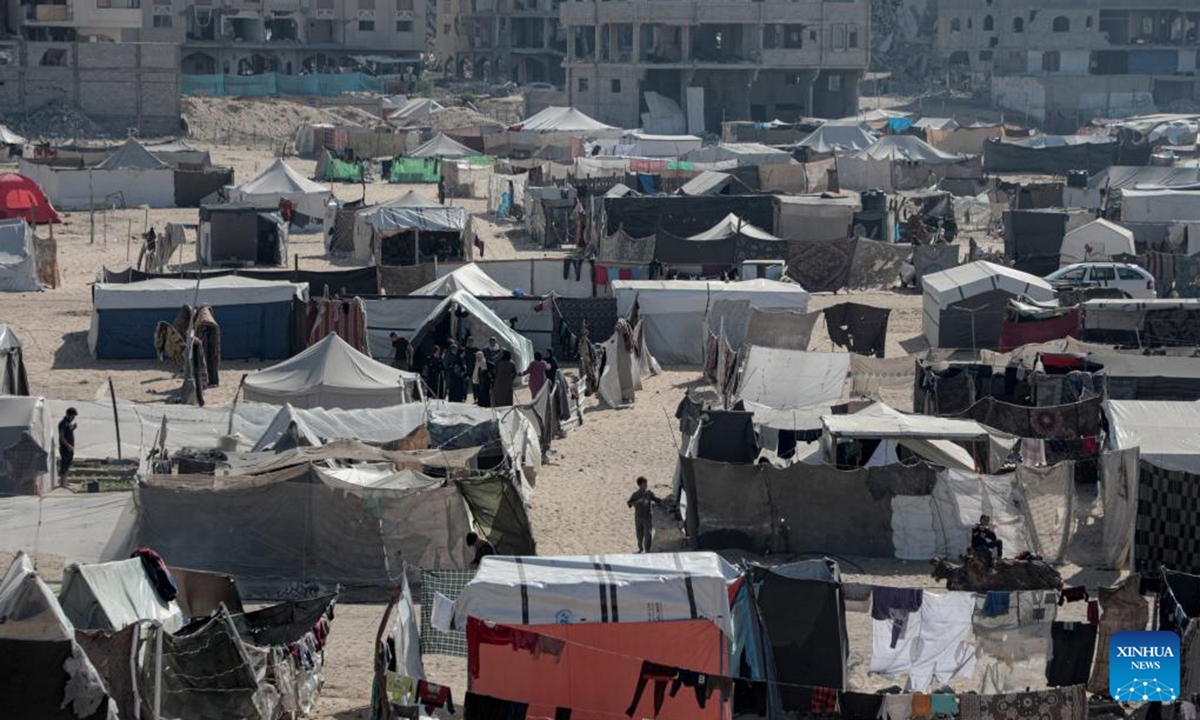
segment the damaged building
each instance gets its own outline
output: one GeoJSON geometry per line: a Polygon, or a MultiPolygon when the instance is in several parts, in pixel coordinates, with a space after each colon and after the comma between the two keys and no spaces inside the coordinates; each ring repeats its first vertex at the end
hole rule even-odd
{"type": "Polygon", "coordinates": [[[560,86],[564,83],[563,61],[566,49],[566,37],[559,20],[559,10],[562,0],[443,0],[437,3],[438,27],[436,43],[436,55],[444,73],[449,76],[493,82],[512,81],[520,84],[545,83],[560,86]]]}
{"type": "Polygon", "coordinates": [[[1200,49],[1200,5],[1190,0],[938,0],[936,53],[949,69],[951,81],[966,89],[989,93],[996,107],[1028,115],[1030,120],[1053,130],[1068,132],[1095,117],[1123,117],[1184,108],[1196,101],[1198,95],[1197,60],[1200,49]]]}
{"type": "Polygon", "coordinates": [[[643,127],[654,132],[715,132],[723,120],[793,120],[801,116],[836,118],[852,114],[857,110],[857,85],[869,63],[870,3],[865,0],[830,2],[819,0],[769,0],[735,3],[704,0],[665,3],[646,0],[576,0],[562,3],[560,16],[566,33],[566,93],[569,104],[605,123],[621,127],[643,127]]]}

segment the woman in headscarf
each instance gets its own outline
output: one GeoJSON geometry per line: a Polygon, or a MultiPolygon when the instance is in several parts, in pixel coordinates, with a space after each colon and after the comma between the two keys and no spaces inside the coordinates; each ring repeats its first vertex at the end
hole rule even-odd
{"type": "Polygon", "coordinates": [[[482,407],[490,407],[490,393],[491,381],[485,355],[482,351],[477,351],[474,356],[474,363],[471,375],[472,389],[476,404],[482,407]]]}
{"type": "Polygon", "coordinates": [[[435,344],[430,355],[427,359],[422,370],[425,382],[428,388],[429,397],[440,399],[445,397],[444,357],[440,346],[435,344]]]}
{"type": "Polygon", "coordinates": [[[518,371],[512,359],[512,353],[508,350],[504,350],[501,355],[501,359],[495,366],[494,380],[492,390],[492,402],[495,407],[507,407],[513,405],[514,395],[514,385],[518,375],[518,371]]]}
{"type": "Polygon", "coordinates": [[[452,402],[464,402],[467,394],[468,371],[465,365],[462,349],[456,345],[451,347],[446,364],[446,379],[448,394],[448,399],[452,402]]]}

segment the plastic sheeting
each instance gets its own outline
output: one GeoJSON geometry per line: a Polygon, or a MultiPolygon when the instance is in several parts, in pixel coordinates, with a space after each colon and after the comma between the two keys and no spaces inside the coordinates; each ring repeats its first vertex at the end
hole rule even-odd
{"type": "Polygon", "coordinates": [[[522,625],[622,622],[665,622],[703,618],[714,622],[729,639],[733,634],[728,587],[739,577],[738,571],[713,552],[688,552],[633,555],[566,556],[517,558],[493,556],[484,559],[476,575],[455,601],[455,626],[464,627],[469,616],[497,624],[522,625]],[[619,602],[620,612],[610,615],[607,610],[610,595],[614,606],[619,602]]]}
{"type": "Polygon", "coordinates": [[[803,408],[822,405],[828,406],[842,397],[844,386],[850,372],[851,353],[821,353],[751,346],[739,368],[739,378],[735,398],[775,408],[803,408]]]}
{"type": "Polygon", "coordinates": [[[141,620],[160,622],[169,632],[178,629],[183,623],[183,615],[175,600],[165,602],[160,598],[139,557],[125,560],[92,565],[69,565],[64,570],[59,600],[66,615],[76,629],[118,630],[141,620]]]}
{"type": "Polygon", "coordinates": [[[477,297],[500,297],[512,295],[512,291],[491,278],[474,262],[454,269],[448,274],[412,291],[409,295],[447,296],[459,291],[464,291],[477,297]]]}
{"type": "Polygon", "coordinates": [[[45,495],[53,489],[57,476],[55,457],[54,431],[56,416],[51,415],[44,400],[40,398],[17,396],[0,396],[0,495],[45,495]],[[35,443],[46,455],[42,462],[21,470],[22,476],[18,477],[4,455],[5,451],[21,442],[24,433],[28,433],[35,443]]]}
{"type": "Polygon", "coordinates": [[[22,219],[0,220],[0,292],[30,292],[42,290],[42,285],[39,279],[33,229],[22,219]]]}
{"type": "Polygon", "coordinates": [[[790,310],[769,310],[752,308],[744,340],[744,344],[773,348],[804,351],[808,349],[811,334],[817,320],[821,316],[820,312],[807,313],[790,310]]]}
{"type": "Polygon", "coordinates": [[[1099,468],[1099,476],[1104,515],[1102,529],[1102,555],[1104,567],[1125,568],[1129,566],[1137,504],[1139,461],[1139,449],[1135,447],[1111,452],[1103,452],[1099,468]]]}
{"type": "Polygon", "coordinates": [[[893,507],[892,526],[905,529],[894,537],[896,558],[911,560],[927,560],[932,557],[957,556],[970,547],[970,532],[982,514],[990,515],[998,537],[1004,542],[1006,554],[1014,555],[1024,549],[1032,549],[1030,538],[1015,489],[1015,476],[982,475],[960,470],[945,470],[939,473],[932,495],[925,499],[930,510],[925,510],[921,501],[911,500],[905,505],[893,507]],[[896,514],[905,516],[897,520],[896,514]]]}
{"type": "Polygon", "coordinates": [[[1139,448],[1141,461],[1169,470],[1178,470],[1200,475],[1200,402],[1106,400],[1103,407],[1108,419],[1110,449],[1117,450],[1139,448]]]}

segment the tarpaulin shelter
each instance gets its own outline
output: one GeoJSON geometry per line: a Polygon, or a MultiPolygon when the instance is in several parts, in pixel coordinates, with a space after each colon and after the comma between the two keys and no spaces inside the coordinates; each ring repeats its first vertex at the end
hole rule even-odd
{"type": "Polygon", "coordinates": [[[1070,337],[1080,339],[1083,335],[1083,311],[1078,307],[1045,308],[1011,299],[1002,322],[997,348],[1001,352],[1008,352],[1022,346],[1034,343],[1040,343],[1070,337]]]}
{"type": "Polygon", "coordinates": [[[413,191],[396,200],[363,210],[355,218],[354,241],[354,259],[364,262],[375,260],[377,264],[408,265],[420,263],[422,257],[436,255],[442,260],[461,258],[466,255],[464,233],[469,233],[470,214],[462,207],[440,205],[413,191]],[[414,246],[420,244],[420,252],[413,256],[414,246]]]}
{"type": "Polygon", "coordinates": [[[741,361],[738,370],[739,376],[734,398],[747,402],[747,407],[760,406],[771,408],[799,408],[826,407],[842,398],[844,386],[850,372],[851,354],[844,352],[813,352],[756,346],[750,346],[741,361]]]}
{"type": "Polygon", "coordinates": [[[619,153],[632,157],[653,158],[679,158],[694,150],[699,149],[704,142],[700,137],[693,135],[667,135],[646,133],[640,130],[634,130],[627,134],[619,140],[616,148],[619,153]]]}
{"type": "Polygon", "coordinates": [[[1041,209],[1019,209],[1003,211],[1005,256],[1015,269],[1041,277],[1056,271],[1060,266],[1063,244],[1066,233],[1090,222],[1094,217],[1091,213],[1078,210],[1045,208],[1041,209]]]}
{"type": "Polygon", "coordinates": [[[636,301],[640,321],[644,324],[647,346],[661,363],[700,365],[704,360],[707,339],[706,324],[710,318],[713,302],[720,300],[745,300],[749,308],[807,310],[810,294],[798,284],[761,279],[736,282],[714,282],[675,280],[667,281],[613,281],[612,291],[617,300],[619,315],[627,315],[636,301]]]}
{"type": "Polygon", "coordinates": [[[998,344],[1001,325],[1009,300],[1023,295],[1036,302],[1049,302],[1055,299],[1055,291],[1046,281],[1032,275],[984,261],[978,261],[928,275],[923,277],[923,330],[930,347],[961,348],[995,348],[998,344]]]}
{"type": "Polygon", "coordinates": [[[752,224],[744,221],[735,214],[731,213],[708,230],[689,236],[687,240],[720,240],[741,235],[758,240],[773,241],[781,239],[752,224]]]}
{"type": "Polygon", "coordinates": [[[315,181],[332,182],[359,183],[363,181],[364,169],[362,162],[349,162],[338,157],[331,151],[326,149],[320,154],[314,174],[315,181]]]}
{"type": "Polygon", "coordinates": [[[385,118],[398,124],[406,124],[411,121],[418,120],[438,111],[445,109],[441,104],[431,98],[410,98],[399,105],[391,105],[385,100],[383,114],[385,118]]]}
{"type": "Polygon", "coordinates": [[[512,295],[512,290],[501,285],[489,276],[475,263],[468,263],[437,279],[430,283],[412,291],[409,295],[447,296],[459,291],[463,291],[477,297],[502,297],[512,295]]]}
{"type": "Polygon", "coordinates": [[[479,154],[474,150],[440,133],[431,139],[408,153],[408,157],[421,158],[455,159],[473,157],[479,154]]]}
{"type": "Polygon", "coordinates": [[[41,188],[32,179],[16,173],[2,173],[0,177],[0,219],[23,219],[32,224],[58,223],[62,220],[41,188]]]}
{"type": "Polygon", "coordinates": [[[637,390],[642,389],[642,381],[661,372],[661,367],[648,349],[645,337],[645,323],[640,321],[635,325],[630,325],[628,319],[620,319],[617,324],[614,332],[602,345],[604,367],[598,380],[597,394],[601,401],[610,407],[618,407],[634,401],[637,390]]]}
{"type": "Polygon", "coordinates": [[[859,124],[847,124],[827,123],[798,143],[798,147],[806,148],[810,153],[821,154],[830,154],[840,151],[848,151],[865,150],[877,141],[878,136],[859,124]]]}
{"type": "Polygon", "coordinates": [[[77,629],[114,631],[143,620],[162,623],[168,631],[174,631],[183,625],[183,615],[176,601],[164,601],[159,595],[144,566],[141,557],[125,560],[87,565],[71,564],[64,569],[59,601],[67,617],[77,629]]]}
{"type": "Polygon", "coordinates": [[[1086,187],[1073,187],[1068,184],[1063,190],[1063,204],[1067,207],[1081,207],[1096,211],[1122,196],[1125,190],[1185,188],[1200,186],[1200,167],[1171,167],[1114,165],[1089,176],[1086,187]]]}
{"type": "Polygon", "coordinates": [[[99,673],[75,638],[75,630],[48,586],[38,575],[29,557],[23,551],[18,553],[0,581],[0,614],[5,620],[0,626],[0,693],[5,699],[4,713],[7,717],[43,720],[114,720],[117,711],[99,673]]]}
{"type": "Polygon", "coordinates": [[[978,465],[970,451],[962,444],[986,443],[992,435],[987,428],[972,420],[906,414],[898,411],[881,402],[877,402],[855,413],[838,415],[822,415],[821,420],[824,431],[822,440],[828,461],[835,464],[838,460],[837,445],[842,440],[862,441],[871,440],[881,441],[865,464],[869,466],[898,463],[897,448],[903,448],[915,456],[938,466],[973,471],[978,465]]]}
{"type": "Polygon", "coordinates": [[[214,204],[200,207],[196,249],[196,260],[201,266],[241,265],[245,264],[275,266],[286,265],[288,261],[288,224],[275,206],[259,206],[241,203],[214,204]]]}
{"type": "Polygon", "coordinates": [[[772,232],[781,238],[823,241],[844,240],[850,237],[855,215],[863,209],[859,193],[846,193],[839,195],[818,194],[795,196],[775,195],[775,222],[772,232]]]}
{"type": "Polygon", "coordinates": [[[640,693],[644,661],[695,672],[729,676],[734,630],[730,605],[731,591],[739,572],[714,553],[661,554],[518,558],[492,556],[484,559],[476,575],[454,602],[454,627],[466,629],[470,665],[469,692],[526,704],[530,716],[553,716],[557,708],[569,708],[574,720],[601,720],[624,714],[631,705],[634,716],[676,720],[729,717],[733,697],[715,692],[701,708],[693,691],[663,698],[663,693],[640,693]],[[495,626],[563,641],[559,656],[517,649],[509,639],[498,645],[486,631],[495,626]]]}
{"type": "Polygon", "coordinates": [[[991,173],[1019,172],[1049,174],[1063,174],[1071,170],[1085,170],[1091,173],[1096,173],[1114,164],[1120,145],[1116,137],[1098,135],[1040,135],[1032,137],[1015,139],[998,138],[987,141],[984,146],[984,168],[991,173]]]}
{"type": "MultiPolygon", "coordinates": [[[[1093,342],[1125,344],[1141,347],[1176,346],[1190,347],[1200,343],[1200,299],[1192,298],[1118,299],[1090,299],[1083,303],[1083,339],[1093,342]]],[[[1177,362],[1179,358],[1151,356],[1146,359],[1151,363],[1177,362]]],[[[1182,393],[1183,388],[1175,388],[1182,393]]]]}
{"type": "Polygon", "coordinates": [[[943,152],[914,136],[906,135],[890,135],[881,138],[866,148],[841,155],[838,159],[838,177],[840,186],[856,190],[882,189],[886,191],[912,189],[931,186],[932,182],[945,176],[944,167],[969,162],[968,156],[943,152]],[[917,172],[905,172],[909,167],[917,167],[917,172]]]}
{"type": "Polygon", "coordinates": [[[414,346],[420,346],[423,341],[440,342],[442,332],[457,337],[453,332],[457,323],[471,322],[471,334],[481,346],[487,342],[483,338],[496,337],[501,347],[512,352],[512,360],[521,372],[533,362],[533,343],[513,329],[502,319],[468,291],[459,290],[446,297],[433,309],[410,338],[414,346]]]}
{"type": "Polygon", "coordinates": [[[623,130],[602,123],[571,107],[551,106],[508,128],[506,135],[510,152],[533,156],[549,160],[568,161],[574,158],[582,147],[580,140],[584,137],[617,139],[623,134],[623,130]]]}
{"type": "Polygon", "coordinates": [[[438,182],[441,176],[441,160],[436,157],[398,157],[386,162],[387,166],[386,176],[389,183],[424,183],[429,184],[438,182]]]}
{"type": "Polygon", "coordinates": [[[150,359],[154,357],[154,332],[159,322],[172,323],[183,305],[211,305],[216,319],[222,330],[221,359],[272,359],[288,357],[292,352],[292,300],[308,301],[308,283],[257,280],[238,276],[222,276],[196,280],[164,278],[125,284],[98,283],[93,286],[93,310],[88,342],[93,356],[99,359],[150,359]]]}
{"type": "Polygon", "coordinates": [[[1200,189],[1141,189],[1133,188],[1123,190],[1121,196],[1122,221],[1126,223],[1164,223],[1184,221],[1200,221],[1200,189]]]}
{"type": "Polygon", "coordinates": [[[690,196],[708,196],[726,194],[731,194],[735,179],[731,174],[707,170],[700,173],[679,188],[679,194],[690,196]]]}
{"type": "Polygon", "coordinates": [[[1062,240],[1060,265],[1065,266],[1073,263],[1108,260],[1118,254],[1135,254],[1134,234],[1131,230],[1101,218],[1066,233],[1062,240]]]}
{"type": "Polygon", "coordinates": [[[795,162],[789,152],[758,143],[722,143],[697,149],[686,154],[682,159],[694,163],[714,163],[736,161],[740,167],[779,163],[788,164],[795,162]]]}
{"type": "Polygon", "coordinates": [[[375,360],[353,348],[333,332],[301,353],[278,364],[245,376],[243,388],[246,401],[290,405],[301,408],[338,408],[348,410],[370,407],[386,407],[415,401],[421,397],[417,374],[402,371],[375,360]]]}
{"type": "Polygon", "coordinates": [[[1163,469],[1200,474],[1200,403],[1176,401],[1107,400],[1102,404],[1109,426],[1108,444],[1109,450],[1139,449],[1140,460],[1163,469]]]}
{"type": "Polygon", "coordinates": [[[42,398],[30,397],[0,396],[0,494],[43,495],[51,491],[55,485],[56,477],[54,430],[55,424],[42,398]]]}
{"type": "Polygon", "coordinates": [[[330,188],[304,178],[281,159],[276,159],[269,167],[253,179],[229,189],[228,194],[230,201],[262,206],[279,207],[282,200],[290,202],[294,209],[292,226],[324,225],[327,221],[328,207],[332,194],[330,188]]]}
{"type": "Polygon", "coordinates": [[[616,129],[592,118],[572,107],[550,106],[510,127],[510,130],[529,132],[547,133],[552,132],[564,132],[583,133],[616,129]]]}
{"type": "Polygon", "coordinates": [[[0,292],[30,292],[42,290],[42,284],[39,278],[36,244],[33,229],[24,219],[0,220],[0,292]]]}
{"type": "Polygon", "coordinates": [[[22,345],[21,341],[10,325],[0,324],[0,395],[14,395],[25,396],[29,395],[29,388],[27,374],[23,360],[22,345]]]}

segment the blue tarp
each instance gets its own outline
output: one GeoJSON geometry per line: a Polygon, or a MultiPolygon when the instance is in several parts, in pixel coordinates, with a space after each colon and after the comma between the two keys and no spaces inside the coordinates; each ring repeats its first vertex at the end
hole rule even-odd
{"type": "Polygon", "coordinates": [[[1172,50],[1130,50],[1128,58],[1128,73],[1133,74],[1176,74],[1178,61],[1178,51],[1172,50]]]}
{"type": "Polygon", "coordinates": [[[888,128],[891,133],[900,133],[912,127],[913,123],[913,119],[907,118],[894,117],[888,119],[888,128]]]}
{"type": "MultiPolygon", "coordinates": [[[[221,329],[221,355],[223,360],[244,359],[281,359],[291,356],[292,302],[218,306],[213,308],[214,316],[221,329]]],[[[158,322],[173,322],[179,311],[178,307],[165,308],[129,308],[98,310],[98,330],[95,353],[97,359],[151,359],[155,358],[154,335],[158,322]]]]}
{"type": "Polygon", "coordinates": [[[353,72],[334,74],[287,75],[276,73],[267,73],[256,75],[183,75],[181,86],[183,95],[234,96],[246,96],[257,97],[282,95],[307,96],[334,96],[348,92],[360,92],[383,93],[385,88],[382,79],[361,73],[353,72]]]}

